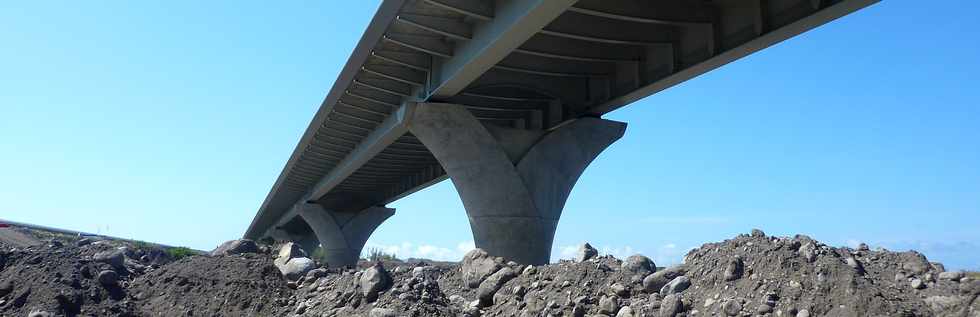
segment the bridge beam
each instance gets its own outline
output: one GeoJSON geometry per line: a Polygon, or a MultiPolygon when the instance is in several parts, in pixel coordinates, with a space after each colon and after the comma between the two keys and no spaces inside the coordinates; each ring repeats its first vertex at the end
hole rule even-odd
{"type": "Polygon", "coordinates": [[[623,136],[626,127],[625,123],[595,118],[582,118],[571,122],[549,132],[531,132],[499,127],[486,128],[462,105],[439,103],[419,103],[408,128],[431,151],[446,171],[460,196],[467,213],[476,245],[491,254],[526,264],[545,264],[549,262],[554,233],[567,197],[578,178],[585,169],[604,149],[623,136]]]}
{"type": "Polygon", "coordinates": [[[324,261],[328,267],[351,267],[356,265],[364,245],[370,236],[379,225],[394,214],[395,209],[380,207],[373,207],[357,212],[338,212],[327,210],[318,204],[301,202],[293,206],[276,227],[271,228],[265,235],[271,238],[282,241],[291,241],[299,244],[306,252],[311,254],[318,246],[323,250],[324,256],[318,260],[324,261]],[[291,226],[287,224],[299,220],[303,221],[307,226],[291,226]]]}

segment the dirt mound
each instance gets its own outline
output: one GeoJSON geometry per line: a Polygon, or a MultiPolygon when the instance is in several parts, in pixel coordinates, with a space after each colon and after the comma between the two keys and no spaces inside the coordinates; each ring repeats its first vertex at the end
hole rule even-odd
{"type": "Polygon", "coordinates": [[[980,316],[980,281],[961,272],[946,272],[940,263],[930,263],[919,253],[829,247],[805,236],[771,238],[758,231],[718,243],[710,243],[689,252],[683,265],[661,269],[640,254],[624,260],[598,255],[584,245],[579,260],[540,266],[523,266],[474,250],[460,263],[402,262],[364,263],[357,269],[313,269],[295,280],[284,279],[269,246],[259,246],[260,252],[218,256],[193,256],[170,263],[130,244],[113,241],[68,241],[44,240],[44,245],[22,249],[0,243],[0,316],[27,316],[34,312],[48,312],[54,315],[141,316],[501,316],[614,316],[621,317],[658,316],[980,316]]]}
{"type": "Polygon", "coordinates": [[[157,315],[161,313],[189,316],[275,316],[284,314],[282,307],[292,292],[286,288],[286,284],[266,254],[243,254],[216,258],[201,256],[189,257],[175,262],[148,273],[133,281],[128,290],[139,303],[140,311],[146,315],[157,315]]]}

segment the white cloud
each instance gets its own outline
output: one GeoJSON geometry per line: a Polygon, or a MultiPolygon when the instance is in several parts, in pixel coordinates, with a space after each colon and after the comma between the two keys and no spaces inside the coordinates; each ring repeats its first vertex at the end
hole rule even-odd
{"type": "Polygon", "coordinates": [[[399,244],[388,244],[368,242],[365,246],[363,250],[365,254],[372,249],[378,249],[390,254],[394,254],[399,259],[417,258],[441,261],[459,261],[465,253],[474,248],[472,241],[464,241],[457,244],[455,248],[444,247],[428,244],[421,244],[406,241],[399,244]]]}

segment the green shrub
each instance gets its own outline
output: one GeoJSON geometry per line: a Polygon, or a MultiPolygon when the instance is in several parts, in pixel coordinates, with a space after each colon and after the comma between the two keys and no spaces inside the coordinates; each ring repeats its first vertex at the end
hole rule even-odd
{"type": "Polygon", "coordinates": [[[383,261],[394,261],[398,260],[395,254],[391,253],[391,254],[387,253],[380,249],[376,248],[372,248],[368,250],[368,255],[366,259],[372,262],[383,261]]]}
{"type": "Polygon", "coordinates": [[[185,247],[174,247],[166,250],[166,253],[175,260],[178,260],[189,256],[196,255],[196,252],[195,252],[189,248],[185,247]]]}

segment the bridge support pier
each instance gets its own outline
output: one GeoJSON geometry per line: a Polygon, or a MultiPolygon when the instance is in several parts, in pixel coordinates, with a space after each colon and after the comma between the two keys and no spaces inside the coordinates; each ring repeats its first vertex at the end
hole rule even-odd
{"type": "Polygon", "coordinates": [[[482,125],[463,105],[435,103],[419,103],[416,108],[408,128],[430,150],[446,171],[460,195],[468,216],[476,246],[491,254],[521,263],[538,265],[549,263],[555,229],[570,191],[583,171],[604,149],[623,136],[626,127],[625,123],[596,118],[580,118],[548,132],[524,130],[482,125]]]}
{"type": "Polygon", "coordinates": [[[375,229],[388,218],[394,214],[395,209],[380,207],[373,207],[357,212],[337,212],[324,209],[321,205],[303,202],[295,205],[289,214],[285,217],[283,223],[267,235],[278,240],[288,240],[298,243],[307,253],[312,253],[318,245],[322,248],[324,255],[320,260],[325,261],[328,267],[348,267],[356,265],[364,245],[375,229]],[[306,226],[289,225],[298,220],[305,222],[306,226]],[[295,227],[303,228],[296,230],[288,230],[295,227]]]}

